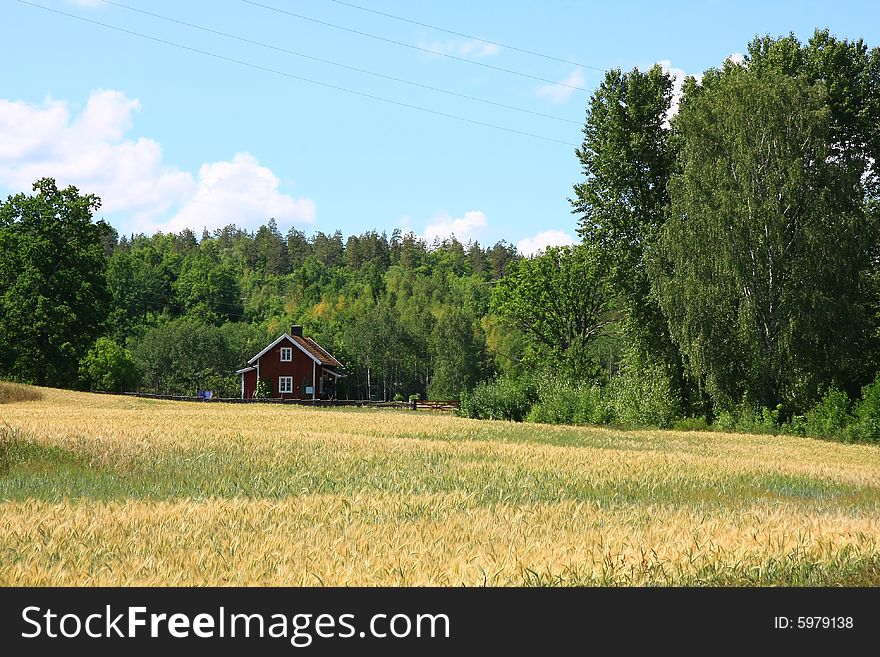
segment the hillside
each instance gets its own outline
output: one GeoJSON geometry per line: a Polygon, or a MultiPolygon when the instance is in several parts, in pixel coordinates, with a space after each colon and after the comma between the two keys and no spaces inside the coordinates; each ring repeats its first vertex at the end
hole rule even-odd
{"type": "Polygon", "coordinates": [[[796,437],[661,431],[624,431],[470,420],[432,412],[183,403],[38,389],[40,398],[0,403],[0,585],[645,585],[880,585],[880,454],[877,447],[832,443],[796,437]]]}

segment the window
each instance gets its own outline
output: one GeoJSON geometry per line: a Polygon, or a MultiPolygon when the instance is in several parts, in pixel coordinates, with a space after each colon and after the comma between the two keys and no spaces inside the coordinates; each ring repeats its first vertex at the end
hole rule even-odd
{"type": "Polygon", "coordinates": [[[279,379],[279,394],[289,393],[288,394],[293,392],[292,381],[292,376],[280,376],[279,379]]]}
{"type": "Polygon", "coordinates": [[[280,350],[280,362],[292,362],[292,347],[282,347],[280,350]]]}

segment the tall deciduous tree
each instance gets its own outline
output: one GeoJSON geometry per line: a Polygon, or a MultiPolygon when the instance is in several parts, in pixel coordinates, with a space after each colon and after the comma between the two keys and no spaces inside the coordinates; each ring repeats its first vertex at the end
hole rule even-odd
{"type": "Polygon", "coordinates": [[[107,297],[104,274],[106,262],[103,239],[111,230],[103,221],[93,222],[92,215],[100,206],[100,199],[93,195],[82,195],[72,186],[59,191],[53,178],[44,178],[34,184],[35,195],[17,194],[0,203],[0,346],[0,373],[40,385],[69,386],[75,385],[79,360],[97,337],[107,312],[107,297]]]}
{"type": "Polygon", "coordinates": [[[575,196],[570,201],[574,213],[580,215],[578,231],[586,242],[598,246],[607,257],[614,286],[626,307],[630,339],[653,355],[668,361],[676,359],[662,315],[656,303],[650,296],[650,286],[646,270],[646,254],[653,244],[662,225],[668,199],[667,184],[674,160],[667,120],[672,98],[672,80],[658,65],[643,73],[637,69],[625,74],[616,69],[609,72],[590,100],[582,145],[576,152],[585,178],[574,186],[575,196]]]}
{"type": "Polygon", "coordinates": [[[508,275],[498,281],[491,298],[491,310],[515,326],[528,336],[536,348],[560,357],[572,357],[583,352],[602,332],[611,319],[610,313],[614,299],[605,270],[605,260],[594,247],[587,245],[548,248],[544,254],[517,262],[508,275]]]}
{"type": "Polygon", "coordinates": [[[188,395],[195,395],[198,389],[211,389],[219,397],[238,396],[240,379],[233,372],[243,364],[243,359],[251,356],[266,343],[265,334],[254,328],[233,329],[206,324],[190,317],[182,317],[146,330],[143,335],[135,340],[132,351],[144,378],[143,385],[158,392],[188,395]]]}
{"type": "Polygon", "coordinates": [[[782,400],[789,411],[802,409],[818,387],[844,375],[839,364],[847,362],[849,353],[860,348],[864,325],[859,293],[860,272],[867,266],[868,225],[864,220],[860,181],[864,167],[854,159],[835,157],[834,134],[825,86],[779,73],[730,65],[705,77],[702,85],[689,84],[675,126],[680,142],[677,173],[670,181],[670,210],[656,254],[655,288],[673,336],[690,370],[722,407],[736,403],[744,396],[759,404],[774,406],[782,400]]]}
{"type": "Polygon", "coordinates": [[[166,261],[151,240],[137,239],[129,249],[116,251],[109,260],[106,273],[107,288],[111,299],[108,321],[108,329],[120,343],[124,343],[139,324],[143,322],[149,313],[160,313],[175,306],[172,279],[176,277],[175,272],[170,271],[166,261]]]}
{"type": "Polygon", "coordinates": [[[837,39],[826,30],[817,30],[806,44],[802,44],[792,35],[775,40],[767,36],[754,39],[749,45],[745,63],[754,73],[774,72],[796,77],[801,76],[811,83],[822,82],[826,92],[825,102],[829,113],[829,137],[832,154],[837,158],[860,164],[864,171],[863,184],[868,195],[876,198],[880,191],[880,168],[876,164],[880,159],[880,48],[869,49],[861,38],[854,41],[837,39]]]}
{"type": "Polygon", "coordinates": [[[243,312],[240,287],[236,272],[232,265],[220,258],[216,244],[210,243],[186,257],[181,268],[180,274],[174,285],[180,305],[188,315],[209,323],[218,324],[228,320],[241,319],[243,312]]]}
{"type": "Polygon", "coordinates": [[[462,391],[471,390],[485,372],[485,338],[477,333],[482,331],[471,317],[458,307],[449,307],[442,310],[437,318],[429,339],[429,347],[432,359],[433,375],[428,388],[428,396],[433,399],[446,399],[457,398],[462,391]]]}
{"type": "Polygon", "coordinates": [[[851,394],[858,394],[859,384],[871,381],[880,364],[880,291],[880,232],[877,227],[880,216],[880,99],[880,47],[869,48],[862,40],[838,39],[826,30],[817,30],[806,44],[802,44],[792,35],[776,39],[767,36],[754,39],[749,45],[745,64],[756,73],[773,71],[823,84],[826,90],[826,103],[829,114],[831,152],[836,161],[862,168],[862,196],[866,212],[864,218],[869,227],[874,227],[874,237],[869,248],[873,264],[862,280],[864,293],[871,310],[874,338],[846,368],[860,381],[854,381],[847,391],[851,394]]]}

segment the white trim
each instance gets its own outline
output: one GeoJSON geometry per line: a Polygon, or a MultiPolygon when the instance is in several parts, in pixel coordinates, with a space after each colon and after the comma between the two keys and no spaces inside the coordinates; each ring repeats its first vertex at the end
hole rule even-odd
{"type": "Polygon", "coordinates": [[[245,399],[245,375],[242,371],[241,376],[241,399],[245,399]]]}
{"type": "Polygon", "coordinates": [[[282,339],[286,338],[290,339],[290,336],[284,333],[266,347],[255,356],[246,362],[250,365],[254,363],[261,357],[270,350],[278,344],[282,339]]]}
{"type": "Polygon", "coordinates": [[[278,376],[278,394],[293,394],[293,376],[278,376]],[[282,389],[282,382],[285,382],[289,384],[287,389],[282,389]]]}
{"type": "Polygon", "coordinates": [[[292,347],[280,347],[280,362],[292,362],[293,358],[293,351],[292,347]],[[289,357],[285,358],[285,353],[289,357]]]}
{"type": "Polygon", "coordinates": [[[284,333],[255,356],[248,361],[249,365],[253,364],[259,360],[264,355],[284,339],[287,339],[301,351],[318,364],[322,364],[321,361],[316,358],[304,348],[295,341],[291,336],[286,333],[284,333]]]}
{"type": "Polygon", "coordinates": [[[316,379],[317,361],[313,365],[313,374],[312,389],[313,389],[312,396],[312,400],[316,399],[317,391],[317,383],[316,379]]]}
{"type": "Polygon", "coordinates": [[[243,374],[253,370],[257,368],[255,367],[247,367],[236,371],[235,373],[238,374],[243,374]]]}
{"type": "Polygon", "coordinates": [[[347,374],[337,372],[337,371],[330,367],[326,366],[322,366],[325,373],[329,375],[333,376],[337,379],[342,378],[346,378],[347,374]]]}

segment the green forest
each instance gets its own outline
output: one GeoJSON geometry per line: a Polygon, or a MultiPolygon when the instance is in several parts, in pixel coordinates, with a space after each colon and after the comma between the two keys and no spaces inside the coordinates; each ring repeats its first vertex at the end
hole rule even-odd
{"type": "Polygon", "coordinates": [[[231,224],[215,232],[120,236],[105,220],[95,220],[102,199],[70,186],[60,190],[51,176],[0,203],[0,378],[41,385],[104,391],[140,391],[186,395],[210,388],[218,398],[239,396],[238,367],[295,323],[345,364],[349,376],[339,382],[338,397],[356,399],[459,398],[464,416],[522,421],[788,432],[852,441],[880,441],[880,64],[880,49],[819,30],[804,44],[793,36],[754,38],[742,63],[727,61],[685,81],[681,96],[674,99],[672,78],[660,68],[609,71],[588,102],[581,145],[575,153],[583,174],[572,183],[570,201],[582,242],[525,259],[505,240],[491,246],[451,239],[428,244],[411,233],[280,232],[272,218],[253,233],[231,224]]]}

